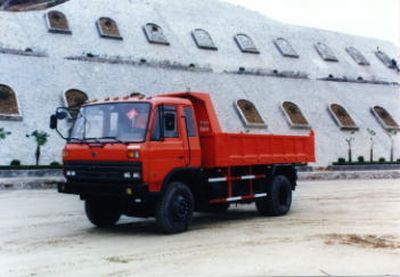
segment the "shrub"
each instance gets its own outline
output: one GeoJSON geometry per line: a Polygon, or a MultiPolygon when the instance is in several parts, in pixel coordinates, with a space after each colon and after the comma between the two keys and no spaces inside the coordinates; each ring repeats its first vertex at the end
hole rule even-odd
{"type": "Polygon", "coordinates": [[[347,161],[343,158],[339,158],[338,160],[338,164],[345,164],[346,162],[347,161]]]}
{"type": "Polygon", "coordinates": [[[359,156],[358,158],[358,162],[361,163],[365,163],[365,158],[363,156],[359,156]]]}
{"type": "Polygon", "coordinates": [[[26,134],[27,139],[28,138],[32,137],[35,139],[36,143],[36,149],[35,154],[36,162],[36,166],[39,166],[39,162],[41,154],[41,147],[45,145],[48,141],[48,139],[50,136],[49,134],[43,131],[34,130],[31,134],[26,134]]]}
{"type": "Polygon", "coordinates": [[[60,167],[61,165],[59,162],[55,161],[54,161],[50,163],[50,166],[53,167],[60,167]]]}
{"type": "Polygon", "coordinates": [[[400,159],[399,160],[398,158],[397,163],[400,163],[400,159]]]}
{"type": "Polygon", "coordinates": [[[20,167],[21,165],[21,161],[17,160],[12,160],[10,164],[11,167],[20,167]]]}
{"type": "Polygon", "coordinates": [[[379,163],[385,163],[386,161],[386,159],[382,157],[382,158],[379,159],[379,163]]]}

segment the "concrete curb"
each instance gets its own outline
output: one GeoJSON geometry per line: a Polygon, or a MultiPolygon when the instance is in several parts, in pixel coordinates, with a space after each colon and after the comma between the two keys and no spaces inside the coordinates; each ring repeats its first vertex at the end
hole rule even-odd
{"type": "MultiPolygon", "coordinates": [[[[316,181],[339,180],[375,179],[400,179],[400,170],[386,170],[384,171],[325,171],[303,172],[298,172],[299,180],[302,181],[316,181]]],[[[62,182],[65,181],[64,177],[58,176],[59,177],[52,176],[47,177],[38,177],[0,178],[0,190],[12,190],[35,189],[55,189],[58,182],[62,182]]]]}
{"type": "Polygon", "coordinates": [[[0,178],[0,190],[13,190],[34,189],[54,189],[57,187],[57,183],[65,180],[64,177],[24,177],[20,178],[0,178]]]}
{"type": "Polygon", "coordinates": [[[368,179],[400,179],[400,170],[380,170],[378,171],[324,171],[302,172],[298,173],[299,180],[304,181],[330,180],[345,180],[368,179]]]}

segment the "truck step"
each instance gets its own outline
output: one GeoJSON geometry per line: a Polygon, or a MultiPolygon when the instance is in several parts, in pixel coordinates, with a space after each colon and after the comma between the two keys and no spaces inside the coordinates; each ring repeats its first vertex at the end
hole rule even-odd
{"type": "MultiPolygon", "coordinates": [[[[246,175],[244,176],[230,177],[231,182],[232,181],[247,180],[251,180],[262,179],[266,178],[266,175],[246,175]]],[[[226,182],[228,181],[228,177],[219,177],[215,178],[209,178],[208,181],[209,183],[213,183],[226,182]]]]}
{"type": "Polygon", "coordinates": [[[244,196],[241,196],[225,198],[213,199],[209,201],[211,204],[222,203],[226,203],[237,202],[243,200],[247,200],[259,198],[267,197],[267,193],[262,193],[258,194],[244,196]]]}

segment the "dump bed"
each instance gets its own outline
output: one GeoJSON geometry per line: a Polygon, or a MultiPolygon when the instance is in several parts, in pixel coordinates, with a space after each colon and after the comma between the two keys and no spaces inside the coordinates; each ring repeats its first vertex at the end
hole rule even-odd
{"type": "Polygon", "coordinates": [[[315,162],[314,139],[314,134],[312,130],[308,136],[293,136],[271,135],[238,134],[220,133],[221,134],[205,135],[201,136],[201,146],[203,150],[202,163],[204,167],[220,167],[241,166],[256,165],[297,163],[304,163],[315,162]]]}

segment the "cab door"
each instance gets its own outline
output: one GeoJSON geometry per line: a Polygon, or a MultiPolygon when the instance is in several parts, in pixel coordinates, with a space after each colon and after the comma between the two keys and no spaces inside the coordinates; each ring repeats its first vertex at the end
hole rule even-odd
{"type": "Polygon", "coordinates": [[[184,138],[185,160],[187,167],[199,167],[201,160],[201,153],[199,137],[198,136],[196,123],[195,118],[194,111],[192,106],[183,106],[181,112],[182,113],[181,120],[181,125],[184,127],[180,135],[184,138]]]}
{"type": "Polygon", "coordinates": [[[184,143],[184,139],[181,135],[181,131],[183,127],[179,118],[178,107],[174,105],[163,105],[156,108],[154,115],[150,136],[148,163],[149,180],[153,184],[160,188],[165,177],[173,170],[177,168],[186,167],[184,143]]]}

